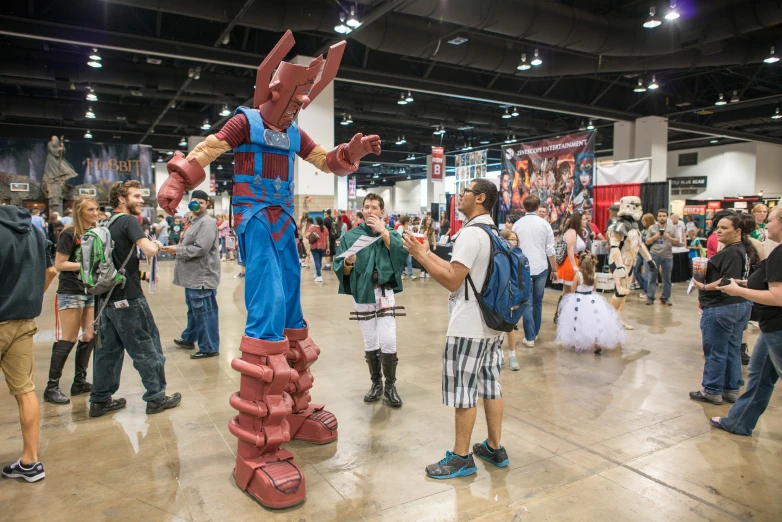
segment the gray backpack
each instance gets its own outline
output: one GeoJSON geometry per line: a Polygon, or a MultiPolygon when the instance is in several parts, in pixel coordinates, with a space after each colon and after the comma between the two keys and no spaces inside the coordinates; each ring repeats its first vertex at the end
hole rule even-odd
{"type": "Polygon", "coordinates": [[[117,218],[127,214],[117,213],[108,220],[100,221],[96,227],[87,231],[81,238],[80,278],[86,289],[87,293],[94,295],[101,295],[109,292],[108,300],[113,289],[118,285],[124,286],[125,280],[125,267],[135,250],[131,248],[126,258],[119,269],[115,267],[112,256],[114,248],[114,242],[111,236],[109,228],[117,218]]]}

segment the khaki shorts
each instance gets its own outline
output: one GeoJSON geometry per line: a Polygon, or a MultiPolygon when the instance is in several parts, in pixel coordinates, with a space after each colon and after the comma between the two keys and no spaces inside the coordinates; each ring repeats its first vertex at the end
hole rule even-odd
{"type": "Polygon", "coordinates": [[[11,394],[15,396],[31,392],[35,390],[33,379],[33,337],[38,331],[34,320],[15,320],[0,322],[0,365],[11,394]]]}

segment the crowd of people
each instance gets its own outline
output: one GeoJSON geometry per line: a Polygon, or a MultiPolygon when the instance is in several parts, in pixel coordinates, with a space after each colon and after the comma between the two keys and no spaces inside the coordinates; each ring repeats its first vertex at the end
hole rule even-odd
{"type": "MultiPolygon", "coordinates": [[[[495,226],[491,214],[500,194],[493,182],[476,178],[461,192],[458,205],[465,222],[455,235],[444,212],[438,224],[426,213],[415,227],[408,215],[386,217],[383,198],[369,193],[354,218],[327,210],[323,217],[300,216],[298,247],[301,266],[315,265],[315,282],[323,282],[322,270],[331,267],[339,283],[339,293],[353,297],[352,318],[359,323],[371,383],[364,402],[383,400],[396,409],[403,405],[397,385],[396,319],[405,309],[395,303],[405,278],[413,279],[412,258],[421,266],[421,278],[431,278],[449,291],[449,317],[442,358],[442,402],[455,409],[455,441],[443,459],[426,467],[426,475],[441,480],[476,473],[475,456],[501,468],[510,463],[501,441],[503,406],[500,372],[506,361],[502,347],[507,339],[509,368],[518,371],[516,331],[522,331],[521,345],[533,348],[541,330],[544,289],[549,280],[563,285],[556,311],[556,342],[564,348],[597,353],[624,345],[626,332],[614,308],[596,290],[597,259],[588,244],[604,237],[585,214],[571,214],[558,241],[534,194],[523,200],[524,212],[500,232],[510,250],[518,247],[528,259],[532,286],[530,300],[517,327],[506,334],[488,327],[479,299],[470,298],[468,287],[483,289],[491,263],[492,241],[482,225],[495,226]],[[477,414],[478,398],[482,398],[488,433],[486,440],[470,446],[477,414]],[[339,256],[364,235],[380,239],[356,254],[339,256]],[[433,255],[438,245],[452,240],[451,261],[433,255]]],[[[227,215],[209,216],[209,195],[197,190],[192,193],[187,220],[160,215],[153,226],[140,217],[143,200],[138,182],[117,182],[110,190],[111,215],[106,216],[92,196],[78,196],[59,231],[36,212],[8,206],[0,207],[0,242],[10,247],[0,252],[4,298],[0,304],[0,362],[9,390],[18,402],[24,445],[21,457],[3,470],[5,476],[36,482],[46,476],[38,457],[39,408],[32,376],[32,344],[45,290],[59,272],[56,306],[62,334],[53,345],[44,401],[66,405],[73,396],[90,393],[89,417],[99,417],[126,407],[126,400],[114,396],[119,389],[123,357],[127,351],[143,384],[147,415],[179,406],[182,396],[167,391],[163,350],[157,326],[142,289],[142,281],[156,282],[156,271],[141,272],[139,257],[165,254],[175,259],[173,284],[184,288],[188,325],[173,342],[182,349],[196,349],[191,359],[211,358],[219,354],[220,330],[216,295],[221,276],[221,262],[238,254],[227,215]],[[98,292],[87,277],[79,249],[88,231],[105,230],[112,240],[111,264],[124,283],[98,292]],[[58,386],[67,361],[75,346],[75,375],[68,395],[58,386]],[[91,382],[87,380],[89,360],[94,353],[91,382]],[[101,349],[93,350],[99,336],[101,349]]],[[[663,210],[642,217],[643,241],[649,248],[654,265],[639,260],[634,276],[648,305],[655,302],[658,276],[663,281],[660,303],[671,306],[670,262],[674,246],[686,245],[696,257],[709,256],[704,281],[696,281],[704,357],[702,384],[689,398],[716,405],[734,403],[727,416],[710,418],[711,425],[739,435],[750,435],[766,407],[782,368],[782,250],[773,248],[782,238],[782,210],[758,205],[747,215],[728,210],[716,213],[704,243],[698,236],[703,232],[691,218],[685,222],[663,210]],[[751,354],[741,344],[751,318],[757,321],[761,333],[751,354]],[[749,360],[748,382],[742,395],[742,355],[749,360]]]]}

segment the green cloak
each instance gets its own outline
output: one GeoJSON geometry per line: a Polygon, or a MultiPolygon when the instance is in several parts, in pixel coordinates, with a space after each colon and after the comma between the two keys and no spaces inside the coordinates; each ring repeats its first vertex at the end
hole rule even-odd
{"type": "MultiPolygon", "coordinates": [[[[390,250],[386,247],[385,242],[381,239],[357,253],[355,265],[349,275],[344,275],[344,258],[334,258],[333,269],[339,280],[339,294],[351,295],[358,304],[372,304],[376,302],[374,292],[374,284],[372,280],[372,273],[376,270],[378,274],[378,281],[383,282],[393,281],[395,294],[402,292],[401,274],[406,262],[408,253],[403,247],[400,234],[390,228],[386,227],[390,235],[390,250]]],[[[336,254],[339,255],[347,250],[362,236],[376,237],[380,234],[374,233],[366,223],[362,223],[349,231],[340,238],[336,254]]]]}

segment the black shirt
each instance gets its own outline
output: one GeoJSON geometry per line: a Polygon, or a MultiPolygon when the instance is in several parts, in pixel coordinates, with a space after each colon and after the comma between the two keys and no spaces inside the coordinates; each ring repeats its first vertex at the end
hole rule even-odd
{"type": "Polygon", "coordinates": [[[448,220],[446,219],[441,222],[440,227],[440,235],[444,235],[449,232],[450,228],[450,224],[448,220]]]}
{"type": "MultiPolygon", "coordinates": [[[[736,242],[725,247],[709,259],[706,273],[705,284],[710,284],[723,278],[746,279],[747,259],[745,246],[740,242],[736,242]]],[[[743,297],[730,296],[719,290],[706,291],[699,290],[699,301],[701,308],[706,308],[741,303],[746,301],[743,297]]]]}
{"type": "Polygon", "coordinates": [[[329,236],[329,240],[330,242],[334,242],[335,238],[334,239],[333,230],[334,220],[333,218],[329,216],[324,219],[324,225],[328,232],[329,236]]]}
{"type": "Polygon", "coordinates": [[[146,237],[137,218],[129,215],[123,215],[116,219],[109,228],[114,244],[114,248],[112,256],[115,267],[119,270],[130,251],[130,258],[125,267],[125,274],[126,280],[124,288],[119,285],[115,287],[111,295],[111,302],[124,299],[144,297],[140,282],[139,261],[137,255],[135,242],[142,238],[146,237]]]}
{"type": "MultiPolygon", "coordinates": [[[[771,253],[767,259],[761,262],[758,268],[748,279],[747,284],[747,288],[754,290],[768,290],[770,282],[782,282],[782,248],[777,247],[771,253]]],[[[755,303],[754,305],[759,321],[761,332],[766,333],[774,332],[782,330],[782,307],[766,305],[755,303]]]]}
{"type": "MultiPolygon", "coordinates": [[[[80,279],[80,271],[61,271],[59,274],[59,284],[57,294],[82,295],[86,294],[85,288],[80,279]]],[[[61,232],[57,246],[56,253],[68,255],[68,262],[76,262],[79,248],[80,240],[74,241],[74,227],[68,227],[61,232]]]]}

